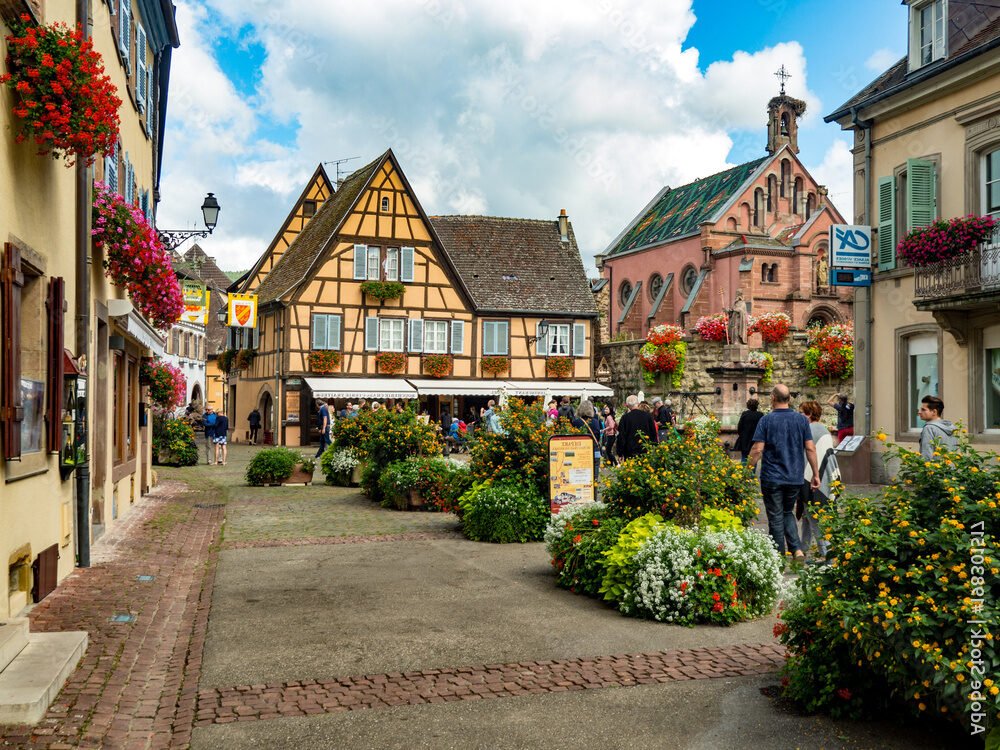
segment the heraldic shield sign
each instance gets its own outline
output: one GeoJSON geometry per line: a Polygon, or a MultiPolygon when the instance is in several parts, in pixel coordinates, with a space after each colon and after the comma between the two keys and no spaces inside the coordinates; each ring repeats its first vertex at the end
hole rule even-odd
{"type": "Polygon", "coordinates": [[[256,325],[257,309],[257,299],[256,295],[245,295],[231,294],[229,297],[229,309],[228,319],[230,327],[245,328],[254,328],[256,325]]]}

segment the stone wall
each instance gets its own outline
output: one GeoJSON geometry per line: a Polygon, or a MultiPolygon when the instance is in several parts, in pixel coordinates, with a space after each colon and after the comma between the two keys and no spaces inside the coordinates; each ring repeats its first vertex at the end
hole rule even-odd
{"type": "MultiPolygon", "coordinates": [[[[853,381],[824,383],[817,387],[807,385],[803,358],[806,348],[806,334],[800,333],[791,336],[781,345],[765,345],[761,347],[775,358],[772,383],[785,383],[793,393],[798,393],[795,403],[812,399],[824,405],[824,424],[835,425],[835,412],[825,405],[828,398],[838,392],[846,393],[853,399],[853,381]]],[[[610,387],[614,389],[618,405],[622,405],[628,394],[643,391],[647,398],[665,394],[655,393],[642,380],[637,354],[645,341],[628,341],[603,344],[598,348],[597,359],[606,358],[612,372],[610,387]]],[[[678,390],[692,392],[714,391],[715,384],[707,369],[722,364],[722,344],[704,341],[696,337],[688,342],[686,366],[681,386],[678,390]]],[[[758,385],[765,393],[761,399],[763,411],[768,409],[770,384],[758,385]]],[[[699,400],[709,409],[715,409],[715,397],[702,395],[699,400]]],[[[684,406],[674,398],[675,408],[684,406]]]]}

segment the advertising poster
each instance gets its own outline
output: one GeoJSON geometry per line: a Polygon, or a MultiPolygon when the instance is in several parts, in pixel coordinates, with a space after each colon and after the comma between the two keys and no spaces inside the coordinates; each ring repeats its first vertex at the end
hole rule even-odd
{"type": "Polygon", "coordinates": [[[554,514],[558,513],[561,507],[569,503],[594,502],[595,498],[594,475],[594,445],[592,439],[586,436],[572,435],[560,435],[549,439],[550,485],[550,511],[554,514]]]}

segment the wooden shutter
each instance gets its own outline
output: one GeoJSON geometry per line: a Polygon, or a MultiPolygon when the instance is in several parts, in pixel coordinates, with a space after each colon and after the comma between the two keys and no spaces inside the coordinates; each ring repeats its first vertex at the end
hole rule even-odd
{"type": "Polygon", "coordinates": [[[934,222],[936,218],[936,185],[935,164],[930,161],[910,158],[907,162],[907,231],[927,226],[934,222]]]}
{"type": "Polygon", "coordinates": [[[368,351],[378,351],[379,345],[379,321],[377,317],[367,317],[365,320],[365,349],[368,351]]]}
{"type": "Polygon", "coordinates": [[[20,338],[21,327],[20,323],[21,293],[24,283],[19,250],[10,243],[5,243],[3,256],[0,260],[0,305],[2,309],[0,316],[0,337],[3,343],[3,357],[0,363],[0,421],[2,428],[3,456],[8,460],[21,458],[21,425],[23,414],[20,392],[20,381],[21,377],[20,358],[21,345],[20,338]]]}
{"type": "Polygon", "coordinates": [[[418,353],[423,351],[424,324],[422,319],[411,319],[409,323],[409,336],[408,351],[418,353]]]}
{"type": "Polygon", "coordinates": [[[314,314],[312,318],[312,332],[310,348],[314,350],[320,350],[328,348],[327,316],[319,314],[314,314]]]}
{"type": "Polygon", "coordinates": [[[125,60],[127,69],[129,68],[131,41],[131,13],[130,0],[121,0],[119,16],[119,48],[125,60]]]}
{"type": "Polygon", "coordinates": [[[60,277],[54,277],[49,280],[47,304],[47,331],[48,335],[46,399],[46,446],[49,453],[58,453],[60,449],[62,422],[62,405],[64,373],[64,320],[65,281],[60,277]]]}
{"type": "Polygon", "coordinates": [[[136,76],[136,102],[139,113],[143,114],[146,108],[147,92],[146,36],[143,26],[141,24],[136,24],[136,47],[135,54],[136,76]]]}
{"type": "Polygon", "coordinates": [[[572,331],[573,340],[572,343],[572,352],[574,357],[581,357],[585,356],[586,346],[586,328],[585,324],[579,323],[574,323],[572,331]]]}
{"type": "Polygon", "coordinates": [[[332,350],[341,350],[341,324],[342,320],[340,315],[327,315],[328,324],[327,328],[328,344],[328,348],[332,350]]]}
{"type": "Polygon", "coordinates": [[[367,268],[367,246],[356,244],[354,247],[353,278],[356,280],[365,280],[367,268]]]}
{"type": "Polygon", "coordinates": [[[464,334],[465,322],[461,320],[453,320],[451,324],[451,352],[454,354],[460,354],[464,353],[464,334]]]}
{"type": "Polygon", "coordinates": [[[146,109],[145,128],[148,136],[152,137],[152,126],[154,118],[154,113],[153,102],[154,104],[152,66],[147,66],[146,71],[147,80],[146,83],[146,109]]]}
{"type": "Polygon", "coordinates": [[[878,218],[878,270],[890,270],[895,268],[896,231],[895,179],[891,176],[879,178],[878,183],[878,204],[877,208],[878,218]]]}
{"type": "Polygon", "coordinates": [[[105,169],[105,183],[110,190],[117,192],[118,188],[118,144],[115,143],[112,151],[109,155],[105,157],[104,163],[105,169]]]}
{"type": "Polygon", "coordinates": [[[412,282],[414,279],[414,247],[402,247],[400,255],[400,281],[405,282],[412,282]]]}

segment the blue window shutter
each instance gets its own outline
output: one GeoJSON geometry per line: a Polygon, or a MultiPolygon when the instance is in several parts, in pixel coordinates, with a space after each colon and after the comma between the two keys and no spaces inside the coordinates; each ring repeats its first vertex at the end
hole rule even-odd
{"type": "Polygon", "coordinates": [[[144,112],[146,107],[147,91],[146,40],[146,35],[142,24],[136,24],[136,44],[135,57],[136,79],[136,101],[138,110],[140,114],[144,112]]]}
{"type": "Polygon", "coordinates": [[[110,190],[117,192],[118,186],[118,170],[117,166],[118,154],[117,142],[109,155],[105,157],[105,183],[110,190]]]}
{"type": "Polygon", "coordinates": [[[505,356],[509,355],[508,341],[509,341],[509,321],[501,321],[496,324],[496,347],[497,354],[505,356]]]}
{"type": "Polygon", "coordinates": [[[536,335],[537,339],[536,344],[536,355],[545,356],[548,350],[547,341],[548,336],[541,336],[541,327],[540,323],[536,323],[536,335]]]}
{"type": "Polygon", "coordinates": [[[314,314],[312,318],[312,332],[310,348],[314,350],[322,350],[328,348],[328,341],[326,320],[326,316],[318,314],[314,314]]]}
{"type": "Polygon", "coordinates": [[[465,321],[459,320],[453,320],[451,324],[451,352],[454,354],[460,354],[464,353],[464,335],[465,321]]]}
{"type": "Polygon", "coordinates": [[[933,162],[919,159],[908,159],[907,164],[907,227],[908,231],[930,225],[936,220],[936,183],[935,166],[933,162]]]}
{"type": "Polygon", "coordinates": [[[341,350],[341,331],[342,319],[340,315],[330,315],[328,318],[328,348],[334,350],[341,350]]]}
{"type": "Polygon", "coordinates": [[[368,351],[377,351],[379,347],[379,322],[377,317],[367,317],[365,320],[365,349],[368,351]]]}
{"type": "Polygon", "coordinates": [[[146,72],[147,78],[146,88],[147,106],[145,122],[145,127],[147,135],[152,136],[153,122],[155,116],[154,109],[154,99],[152,66],[147,66],[146,72]]]}
{"type": "Polygon", "coordinates": [[[130,0],[121,0],[119,16],[119,48],[125,60],[127,69],[130,73],[130,57],[131,35],[131,13],[130,0]]]}
{"type": "Polygon", "coordinates": [[[495,354],[497,350],[496,341],[496,336],[497,326],[494,322],[488,321],[483,321],[483,355],[491,355],[495,354]]]}
{"type": "Polygon", "coordinates": [[[896,230],[895,181],[893,176],[878,178],[877,201],[878,235],[877,239],[878,253],[878,267],[880,271],[895,269],[896,263],[896,230]]]}
{"type": "Polygon", "coordinates": [[[412,282],[414,279],[414,247],[401,247],[400,266],[400,280],[404,282],[412,282]]]}
{"type": "Polygon", "coordinates": [[[581,357],[585,356],[586,346],[586,328],[585,324],[579,323],[575,323],[573,327],[573,338],[572,349],[574,357],[581,357]]]}
{"type": "Polygon", "coordinates": [[[367,267],[367,246],[355,244],[354,249],[353,278],[356,280],[365,280],[367,267]]]}
{"type": "Polygon", "coordinates": [[[409,338],[408,351],[418,353],[423,351],[423,345],[424,327],[422,319],[411,319],[409,322],[409,338]]]}

